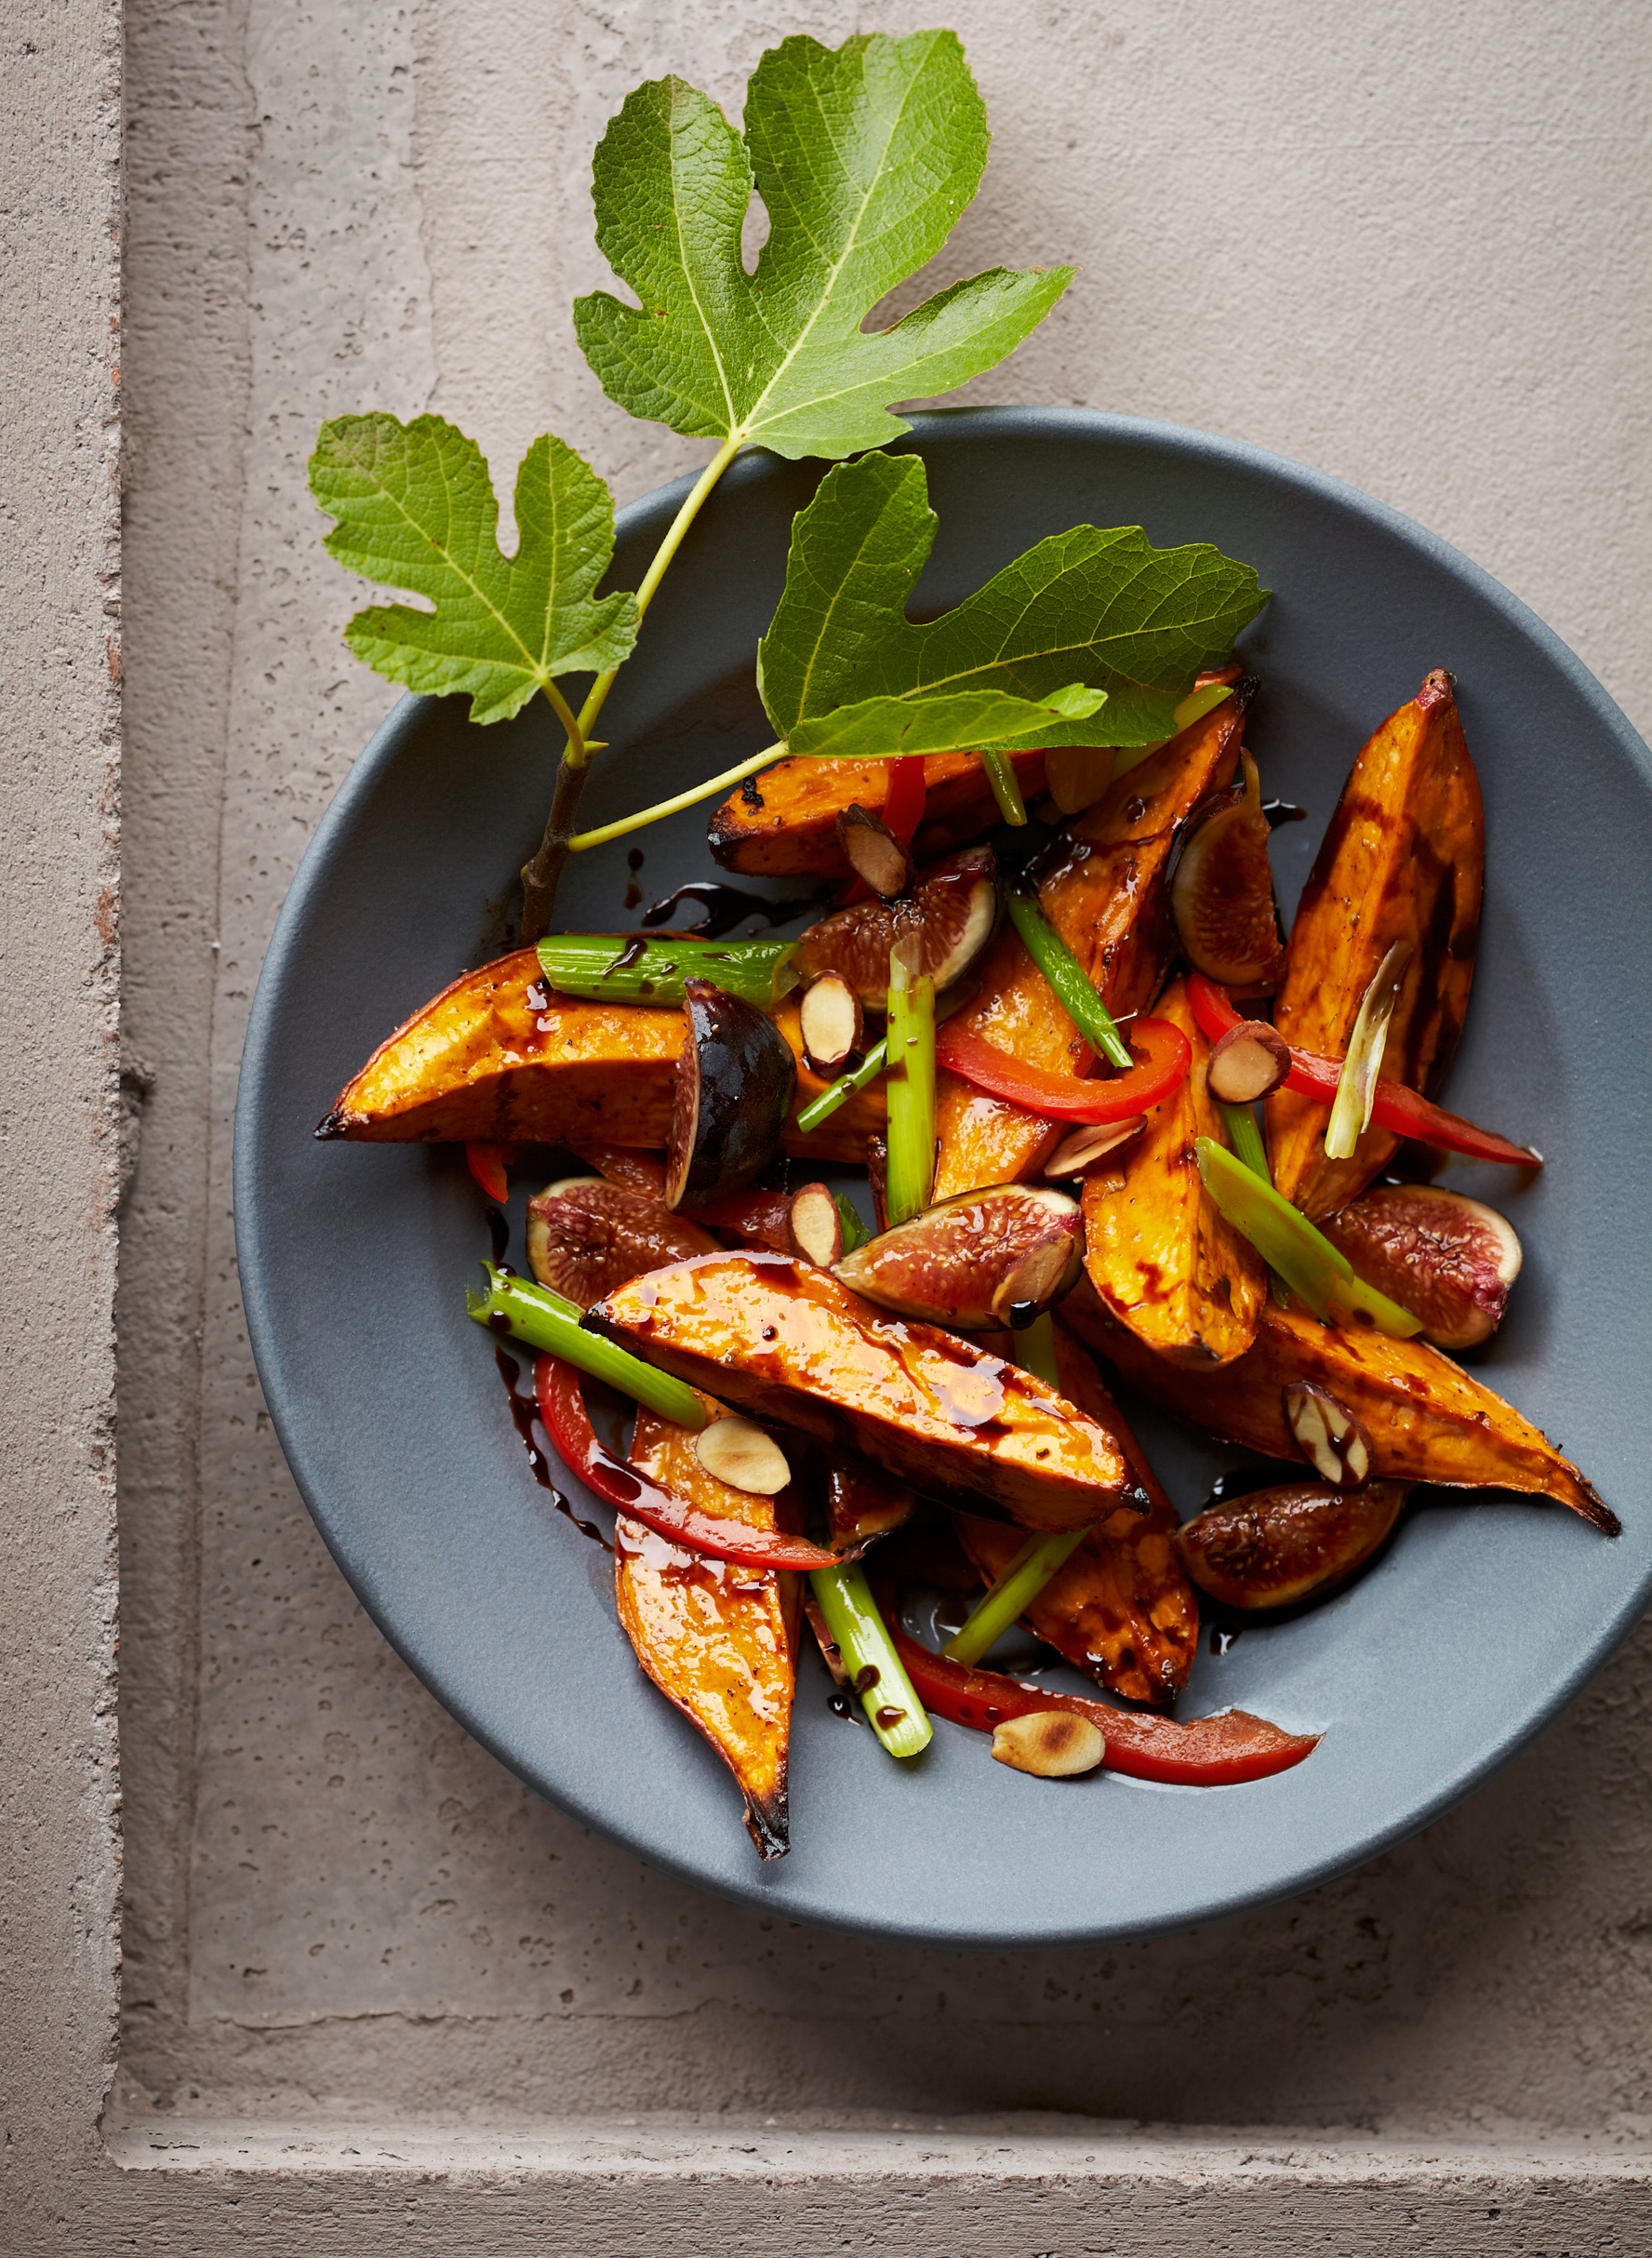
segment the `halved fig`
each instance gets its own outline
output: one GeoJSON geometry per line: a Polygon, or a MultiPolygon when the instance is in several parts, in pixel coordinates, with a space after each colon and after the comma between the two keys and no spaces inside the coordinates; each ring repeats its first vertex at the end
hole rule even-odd
{"type": "Polygon", "coordinates": [[[795,963],[806,982],[836,971],[864,1005],[880,1011],[886,1009],[890,947],[906,934],[916,934],[922,950],[922,971],[934,979],[938,991],[960,979],[986,945],[997,920],[996,863],[990,848],[974,848],[935,867],[898,901],[871,900],[844,908],[809,929],[800,939],[795,963]]]}
{"type": "Polygon", "coordinates": [[[1319,1225],[1363,1277],[1420,1319],[1425,1335],[1443,1348],[1462,1349],[1487,1339],[1503,1316],[1509,1291],[1522,1266],[1523,1251],[1514,1229],[1501,1214],[1477,1200],[1425,1183],[1377,1186],[1319,1225]]]}
{"type": "Polygon", "coordinates": [[[803,1186],[790,1200],[789,1227],[793,1247],[805,1258],[821,1267],[830,1268],[842,1257],[844,1235],[842,1218],[829,1187],[819,1182],[803,1186]]]}
{"type": "Polygon", "coordinates": [[[863,1019],[860,999],[840,973],[831,972],[815,981],[804,991],[800,1005],[800,1023],[806,1061],[812,1071],[827,1080],[837,1076],[862,1045],[863,1019]]]}
{"type": "Polygon", "coordinates": [[[1268,851],[1269,825],[1261,805],[1259,772],[1247,749],[1243,754],[1244,784],[1226,794],[1198,822],[1187,839],[1171,888],[1172,912],[1184,954],[1194,969],[1223,983],[1265,988],[1282,977],[1285,958],[1274,902],[1268,851]]]}
{"type": "Polygon", "coordinates": [[[666,1205],[699,1204],[744,1188],[775,1156],[791,1110],[796,1074],[795,1056],[773,1022],[756,1007],[699,979],[685,982],[687,1030],[677,1064],[667,1165],[666,1205]]]}
{"type": "Polygon", "coordinates": [[[865,1298],[899,1314],[953,1329],[1025,1325],[1074,1283],[1081,1258],[1081,1209],[1068,1196],[1045,1186],[1006,1185],[962,1195],[937,1206],[858,1248],[835,1265],[836,1276],[865,1298]]]}
{"type": "Polygon", "coordinates": [[[879,896],[889,900],[905,892],[913,875],[913,863],[907,848],[887,824],[856,801],[836,816],[835,830],[840,848],[855,874],[879,896]]]}
{"type": "Polygon", "coordinates": [[[1212,1597],[1231,1607],[1248,1610],[1276,1608],[1299,1602],[1342,1581],[1374,1554],[1392,1529],[1412,1486],[1405,1481],[1379,1481],[1352,1491],[1323,1485],[1282,1485],[1205,1509],[1178,1532],[1176,1544],[1190,1580],[1212,1597]]]}
{"type": "Polygon", "coordinates": [[[668,1211],[658,1194],[596,1177],[567,1179],[553,1183],[528,1202],[526,1236],[529,1263],[536,1280],[585,1308],[637,1276],[715,1249],[718,1243],[705,1231],[668,1211]]]}

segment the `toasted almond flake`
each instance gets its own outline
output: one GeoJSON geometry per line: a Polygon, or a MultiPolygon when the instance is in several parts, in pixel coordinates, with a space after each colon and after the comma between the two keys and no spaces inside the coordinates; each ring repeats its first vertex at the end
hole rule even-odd
{"type": "Polygon", "coordinates": [[[1104,1761],[1105,1743],[1101,1731],[1091,1719],[1062,1709],[1030,1714],[1006,1720],[994,1729],[992,1754],[997,1761],[1040,1778],[1064,1778],[1093,1770],[1104,1761]]]}
{"type": "Polygon", "coordinates": [[[697,1453],[706,1471],[730,1487],[753,1495],[775,1496],[784,1490],[791,1480],[791,1469],[782,1450],[764,1429],[739,1415],[713,1422],[697,1436],[697,1453]]]}

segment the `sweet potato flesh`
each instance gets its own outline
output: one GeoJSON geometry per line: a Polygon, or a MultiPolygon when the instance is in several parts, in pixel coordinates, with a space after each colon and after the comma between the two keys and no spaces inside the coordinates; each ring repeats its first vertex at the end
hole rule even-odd
{"type": "MultiPolygon", "coordinates": [[[[890,763],[789,758],[742,785],[714,810],[707,828],[713,858],[726,869],[752,874],[852,876],[836,834],[836,817],[855,803],[880,816],[889,789],[890,763]]],[[[926,757],[926,817],[913,843],[915,857],[924,862],[986,834],[1000,821],[993,795],[977,755],[963,753],[926,757]]],[[[1010,756],[1024,796],[1043,791],[1046,755],[1039,750],[1010,756]]]]}
{"type": "MultiPolygon", "coordinates": [[[[1231,698],[1118,780],[1091,809],[1071,822],[1059,860],[1039,882],[1040,904],[1113,1014],[1122,1018],[1147,1009],[1156,995],[1177,944],[1168,909],[1168,870],[1179,830],[1192,808],[1232,777],[1243,734],[1244,710],[1231,698]]],[[[1060,1127],[984,1094],[944,1072],[939,1079],[936,1198],[1036,1174],[1062,1134],[1060,1127]]],[[[1072,1073],[1083,1052],[1082,1040],[1012,928],[1004,930],[983,959],[977,999],[959,1016],[959,1025],[1031,1064],[1054,1072],[1072,1073]]]]}
{"type": "MultiPolygon", "coordinates": [[[[745,1800],[747,1828],[763,1858],[780,1855],[788,1849],[787,1753],[794,1679],[793,1650],[782,1585],[794,1580],[698,1555],[620,1514],[616,1520],[616,1597],[620,1618],[646,1674],[706,1738],[731,1770],[745,1800]]],[[[711,1513],[769,1530],[777,1526],[776,1501],[746,1494],[715,1478],[699,1461],[694,1435],[643,1410],[639,1412],[630,1457],[645,1474],[711,1513]]]]}
{"type": "MultiPolygon", "coordinates": [[[[342,1090],[319,1133],[362,1141],[485,1141],[662,1149],[670,1130],[675,1069],[686,1029],[681,1009],[594,1003],[547,992],[532,949],[516,952],[454,982],[393,1035],[342,1090]]],[[[802,1062],[798,1006],[787,997],[775,1011],[776,1023],[800,1059],[793,1126],[782,1142],[789,1152],[824,1159],[863,1163],[869,1140],[886,1116],[881,1088],[855,1094],[810,1138],[795,1131],[795,1113],[825,1086],[802,1062]]]]}
{"type": "Polygon", "coordinates": [[[1227,1222],[1203,1187],[1192,1141],[1201,1136],[1226,1143],[1226,1129],[1205,1084],[1209,1048],[1188,1005],[1185,981],[1179,979],[1163,994],[1154,1010],[1185,1032],[1193,1050],[1192,1069],[1179,1088],[1149,1112],[1144,1131],[1091,1171],[1085,1183],[1083,1201],[1088,1276],[1109,1311],[1149,1348],[1178,1362],[1202,1369],[1229,1362],[1251,1345],[1267,1289],[1265,1266],[1252,1246],[1227,1222]]]}
{"type": "MultiPolygon", "coordinates": [[[[1293,923],[1273,1023],[1293,1046],[1323,1055],[1342,1056],[1365,993],[1391,946],[1404,942],[1412,953],[1387,1035],[1382,1076],[1432,1096],[1460,1035],[1474,967],[1484,875],[1484,822],[1480,791],[1447,675],[1435,672],[1416,697],[1388,718],[1359,754],[1319,852],[1293,923]]],[[[1395,1151],[1399,1139],[1387,1129],[1367,1129],[1351,1159],[1332,1162],[1324,1153],[1326,1106],[1282,1089],[1267,1101],[1268,1147],[1276,1187],[1312,1218],[1333,1213],[1364,1190],[1395,1151]]]]}
{"type": "MultiPolygon", "coordinates": [[[[1178,1516],[1085,1349],[1058,1320],[1055,1330],[1058,1373],[1064,1395],[1114,1436],[1151,1501],[1146,1514],[1120,1512],[1097,1525],[1028,1609],[1024,1619],[1036,1635],[1112,1692],[1127,1700],[1166,1702],[1185,1683],[1196,1653],[1199,1626],[1197,1599],[1174,1548],[1178,1516]]],[[[989,1582],[1002,1572],[1023,1540],[1015,1531],[975,1516],[957,1515],[953,1523],[974,1567],[989,1582]]]]}
{"type": "Polygon", "coordinates": [[[726,1402],[828,1441],[926,1490],[956,1486],[990,1499],[1026,1527],[1053,1530],[1087,1524],[1140,1499],[1117,1443],[1101,1427],[1018,1367],[945,1332],[877,1312],[829,1273],[784,1256],[752,1252],[701,1257],[632,1281],[595,1306],[585,1321],[726,1402]]]}
{"type": "Polygon", "coordinates": [[[1370,1440],[1374,1477],[1540,1494],[1567,1505],[1608,1534],[1618,1533],[1619,1520],[1578,1470],[1519,1412],[1423,1340],[1398,1341],[1370,1330],[1323,1327],[1295,1299],[1288,1309],[1266,1302],[1252,1348],[1231,1363],[1201,1373],[1155,1355],[1108,1316],[1083,1280],[1063,1304],[1063,1318],[1126,1377],[1153,1398],[1223,1438],[1286,1462],[1301,1458],[1284,1412],[1283,1391],[1294,1380],[1318,1383],[1360,1422],[1370,1440]]]}

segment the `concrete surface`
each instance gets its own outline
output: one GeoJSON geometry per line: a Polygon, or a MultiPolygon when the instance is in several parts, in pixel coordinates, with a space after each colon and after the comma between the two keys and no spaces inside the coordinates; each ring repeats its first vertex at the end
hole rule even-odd
{"type": "MultiPolygon", "coordinates": [[[[624,498],[688,465],[699,451],[609,410],[573,350],[565,301],[600,278],[584,203],[589,147],[630,84],[673,67],[731,101],[764,44],[926,20],[810,0],[600,8],[556,0],[132,0],[127,20],[128,257],[122,1081],[113,1048],[109,441],[115,16],[107,0],[7,1],[0,14],[10,133],[5,150],[4,715],[6,1425],[13,1572],[0,1585],[7,1703],[0,2025],[9,2232],[19,2249],[364,2250],[395,2238],[445,2251],[759,2248],[899,2250],[1629,2250],[1646,2238],[1652,1914],[1645,1629],[1547,1738],[1471,1805],[1404,1850],[1312,1898],[1196,1935],[1096,1954],[926,1956],[770,1925],[646,1872],[528,1797],[456,1729],[364,1623],[298,1503],[258,1398],[237,1310],[227,1198],[228,1122],[245,1011],[269,928],[315,819],[389,699],[336,640],[353,593],[321,554],[301,467],[319,417],[351,408],[441,408],[476,432],[500,476],[548,423],[591,452],[624,498]],[[121,1224],[122,1761],[128,1884],[120,2076],[106,2150],[93,2130],[113,2059],[115,1889],[108,1474],[110,1255],[123,1114],[135,1173],[121,1224]]],[[[957,3],[997,136],[986,190],[938,271],[1063,255],[1086,270],[1063,310],[978,397],[1085,401],[1232,431],[1354,480],[1456,541],[1543,612],[1648,727],[1645,35],[1636,12],[1605,0],[1369,8],[957,3]]]]}

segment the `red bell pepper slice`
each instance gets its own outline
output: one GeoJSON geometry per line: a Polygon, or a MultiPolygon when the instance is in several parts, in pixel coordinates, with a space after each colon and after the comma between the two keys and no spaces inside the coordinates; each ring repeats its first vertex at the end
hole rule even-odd
{"type": "Polygon", "coordinates": [[[936,1063],[995,1096],[1045,1118],[1102,1124],[1140,1114],[1177,1088],[1190,1071],[1192,1051],[1185,1035],[1168,1021],[1150,1018],[1134,1022],[1126,1034],[1136,1062],[1130,1069],[1105,1079],[1084,1079],[1050,1072],[1019,1060],[950,1021],[937,1032],[936,1063]]]}
{"type": "Polygon", "coordinates": [[[467,1165],[475,1182],[488,1198],[502,1206],[508,1197],[507,1168],[517,1157],[515,1145],[482,1141],[467,1141],[464,1147],[467,1165]]]}
{"type": "Polygon", "coordinates": [[[972,1730],[989,1732],[1006,1718],[1057,1709],[1085,1716],[1097,1725],[1106,1742],[1104,1765],[1122,1774],[1165,1784],[1208,1786],[1239,1784],[1287,1770],[1306,1758],[1318,1744],[1319,1735],[1296,1735],[1249,1713],[1235,1711],[1182,1724],[1166,1718],[1118,1710],[1104,1703],[1058,1692],[994,1672],[964,1666],[925,1647],[902,1629],[892,1597],[878,1593],[881,1611],[917,1694],[929,1711],[972,1730]]]}
{"type": "MultiPolygon", "coordinates": [[[[909,847],[925,813],[926,799],[924,755],[899,756],[887,764],[889,774],[880,820],[903,847],[909,847]]],[[[842,900],[845,907],[871,899],[873,890],[862,878],[856,877],[842,900]]]]}
{"type": "Polygon", "coordinates": [[[881,820],[903,846],[909,846],[923,818],[926,801],[924,755],[902,756],[890,763],[890,771],[881,820]]]}
{"type": "Polygon", "coordinates": [[[580,1372],[559,1358],[543,1354],[535,1360],[534,1382],[540,1410],[549,1437],[565,1464],[599,1497],[658,1533],[695,1552],[754,1570],[808,1570],[843,1565],[845,1556],[779,1531],[760,1530],[705,1510],[667,1490],[628,1463],[610,1454],[594,1433],[584,1400],[580,1372]]]}
{"type": "MultiPolygon", "coordinates": [[[[1427,1142],[1478,1159],[1524,1168],[1542,1166],[1541,1156],[1445,1110],[1406,1087],[1388,1079],[1379,1079],[1372,1109],[1372,1124],[1400,1136],[1427,1142]]],[[[1292,1068],[1284,1086],[1294,1093],[1330,1104],[1335,1099],[1342,1062],[1292,1048],[1292,1068]]],[[[1225,990],[1201,974],[1193,973],[1187,983],[1190,1005],[1201,1030],[1212,1043],[1241,1019],[1225,990]]]]}

